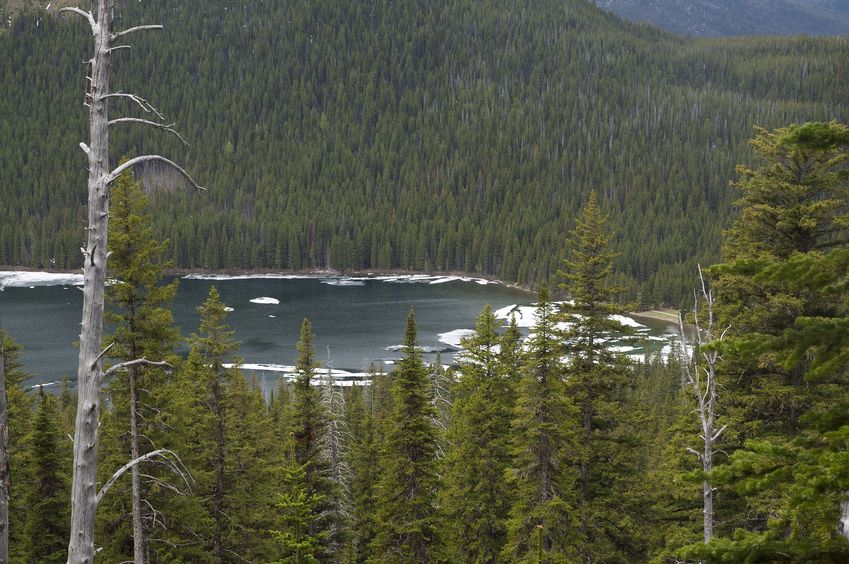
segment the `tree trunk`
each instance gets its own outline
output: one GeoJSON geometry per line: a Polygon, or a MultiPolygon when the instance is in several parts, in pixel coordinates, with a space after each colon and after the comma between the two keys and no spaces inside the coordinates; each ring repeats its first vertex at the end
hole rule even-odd
{"type": "MultiPolygon", "coordinates": [[[[141,492],[141,479],[139,465],[134,465],[131,470],[132,496],[132,511],[134,560],[134,564],[144,564],[145,546],[145,538],[142,515],[141,492]]],[[[140,457],[138,418],[138,401],[137,397],[136,366],[128,368],[129,376],[128,381],[130,400],[131,461],[140,457]]]]}
{"type": "Polygon", "coordinates": [[[108,215],[109,204],[107,178],[110,172],[108,154],[108,100],[111,51],[110,47],[114,0],[98,0],[97,24],[93,26],[95,46],[91,67],[88,102],[90,106],[90,143],[88,149],[88,213],[87,242],[84,251],[84,295],[78,370],[78,406],[75,427],[73,477],[71,491],[71,534],[68,551],[68,563],[91,564],[94,558],[94,528],[97,499],[96,483],[101,373],[100,357],[102,348],[105,285],[106,275],[108,215]]]}
{"type": "Polygon", "coordinates": [[[4,335],[0,332],[0,564],[8,564],[9,540],[9,512],[10,490],[10,471],[8,445],[8,413],[6,389],[6,381],[4,335]]]}
{"type": "Polygon", "coordinates": [[[219,563],[224,562],[222,541],[224,484],[225,470],[225,455],[224,416],[221,398],[222,393],[220,383],[220,366],[216,369],[215,380],[213,384],[213,407],[216,418],[216,443],[217,447],[216,460],[216,481],[213,502],[214,529],[213,544],[213,550],[215,561],[219,563]]]}

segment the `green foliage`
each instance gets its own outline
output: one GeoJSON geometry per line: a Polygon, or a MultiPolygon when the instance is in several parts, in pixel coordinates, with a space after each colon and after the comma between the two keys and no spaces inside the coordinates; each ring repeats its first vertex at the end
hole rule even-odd
{"type": "Polygon", "coordinates": [[[67,558],[67,540],[70,533],[70,479],[69,472],[71,457],[70,443],[63,441],[58,424],[59,420],[56,398],[40,388],[32,429],[26,440],[28,444],[28,471],[33,481],[25,495],[27,511],[23,526],[27,553],[33,562],[64,562],[67,558]]]}
{"type": "MultiPolygon", "coordinates": [[[[731,211],[733,166],[749,157],[746,141],[754,122],[768,127],[847,114],[844,77],[849,73],[849,41],[845,38],[775,37],[687,40],[619,21],[581,0],[544,0],[518,9],[511,3],[437,0],[426,7],[384,0],[287,3],[211,0],[199,5],[152,0],[117,4],[121,22],[167,21],[163,33],[133,36],[129,63],[115,66],[114,88],[143,95],[174,121],[192,147],[148,128],[120,125],[109,132],[114,155],[148,152],[176,156],[210,191],[199,198],[186,192],[180,180],[156,165],[136,169],[151,194],[155,237],[171,240],[170,256],[179,268],[267,268],[408,269],[476,272],[532,286],[554,274],[569,224],[594,189],[623,235],[615,242],[620,283],[647,303],[676,303],[689,292],[688,274],[718,258],[722,229],[731,211]]],[[[18,17],[1,37],[0,103],[0,196],[0,264],[64,268],[78,267],[85,171],[77,143],[86,136],[81,60],[89,56],[90,33],[81,21],[38,12],[18,17]]],[[[125,100],[110,105],[114,116],[137,110],[125,100]]]]}
{"type": "Polygon", "coordinates": [[[638,522],[639,503],[623,492],[636,490],[628,481],[635,477],[638,443],[634,415],[627,404],[633,381],[625,356],[611,352],[603,343],[613,331],[627,335],[629,331],[612,316],[624,314],[624,307],[615,302],[621,290],[611,284],[614,253],[609,249],[613,236],[607,230],[608,218],[600,209],[595,193],[591,193],[587,203],[571,234],[569,259],[564,260],[564,269],[558,273],[571,300],[562,304],[555,319],[568,324],[561,334],[570,358],[566,371],[565,390],[577,407],[573,425],[579,429],[570,459],[577,473],[580,527],[583,538],[578,548],[585,561],[616,557],[628,560],[635,558],[642,549],[638,522]]]}
{"type": "Polygon", "coordinates": [[[435,559],[438,549],[436,495],[437,491],[436,458],[436,432],[433,422],[436,412],[432,402],[433,393],[427,371],[417,346],[415,318],[412,309],[407,318],[404,340],[404,355],[392,377],[392,412],[387,420],[382,459],[382,470],[377,499],[378,503],[377,511],[379,527],[373,546],[374,559],[387,562],[426,562],[435,559]]]}
{"type": "Polygon", "coordinates": [[[446,457],[442,509],[444,516],[443,525],[451,562],[497,562],[507,538],[506,522],[510,508],[511,492],[506,477],[511,462],[509,444],[510,428],[516,390],[512,377],[500,361],[498,345],[501,340],[491,307],[487,306],[478,318],[474,337],[463,340],[465,351],[459,366],[459,382],[456,386],[447,438],[450,449],[446,457]]]}
{"type": "Polygon", "coordinates": [[[576,511],[577,497],[575,487],[576,474],[569,462],[574,451],[577,431],[574,421],[575,408],[565,391],[562,377],[564,368],[560,359],[562,349],[555,323],[555,316],[547,289],[544,285],[539,291],[537,316],[525,357],[526,361],[519,385],[511,436],[512,467],[509,471],[513,492],[513,503],[508,524],[508,542],[502,554],[507,561],[536,562],[538,550],[542,555],[542,562],[570,561],[580,558],[575,548],[580,538],[576,511]]]}
{"type": "Polygon", "coordinates": [[[726,349],[726,370],[738,375],[731,383],[729,398],[741,418],[750,420],[738,430],[739,439],[749,439],[730,458],[729,463],[714,470],[716,482],[730,485],[748,502],[750,516],[730,537],[719,539],[705,547],[693,547],[685,553],[697,559],[708,555],[718,561],[756,561],[843,561],[849,554],[849,544],[837,529],[840,505],[845,499],[849,461],[845,456],[847,431],[845,408],[849,403],[846,384],[847,340],[845,291],[849,226],[846,222],[849,180],[843,172],[849,153],[849,128],[833,122],[808,124],[769,132],[761,130],[753,143],[767,162],[759,169],[748,171],[740,187],[743,191],[741,218],[727,235],[750,243],[745,246],[729,245],[729,262],[714,268],[725,301],[724,318],[734,329],[726,349]]]}
{"type": "Polygon", "coordinates": [[[304,319],[301,327],[300,338],[297,344],[297,377],[292,389],[293,397],[289,418],[293,443],[290,465],[294,465],[289,478],[294,490],[285,495],[295,496],[299,503],[307,504],[298,510],[305,528],[298,534],[299,542],[307,542],[311,548],[302,547],[296,551],[298,555],[308,554],[320,560],[332,558],[339,545],[338,533],[340,517],[335,509],[338,496],[337,485],[331,477],[330,462],[321,446],[328,432],[328,415],[320,399],[320,392],[315,380],[316,362],[311,325],[308,319],[304,319]]]}

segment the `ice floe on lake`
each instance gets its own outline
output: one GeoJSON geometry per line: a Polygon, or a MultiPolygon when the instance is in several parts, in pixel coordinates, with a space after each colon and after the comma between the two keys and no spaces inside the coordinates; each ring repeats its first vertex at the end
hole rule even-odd
{"type": "Polygon", "coordinates": [[[251,274],[237,274],[193,273],[182,276],[183,279],[218,281],[243,280],[284,280],[317,279],[321,283],[336,286],[363,286],[368,281],[378,281],[390,283],[414,283],[439,284],[456,281],[465,282],[473,282],[480,285],[499,284],[501,282],[480,278],[461,276],[452,276],[423,274],[383,275],[348,276],[342,275],[330,275],[318,273],[312,274],[255,273],[251,274]]]}
{"type": "Polygon", "coordinates": [[[263,305],[277,305],[281,302],[278,299],[270,297],[257,297],[249,300],[251,303],[263,305]]]}
{"type": "Polygon", "coordinates": [[[440,342],[459,349],[463,348],[461,342],[463,338],[473,336],[476,331],[469,329],[457,329],[454,330],[438,334],[438,341],[440,342]]]}
{"type": "Polygon", "coordinates": [[[4,287],[27,288],[33,288],[37,286],[82,286],[84,282],[83,274],[39,272],[19,271],[0,271],[0,292],[4,287]]]}

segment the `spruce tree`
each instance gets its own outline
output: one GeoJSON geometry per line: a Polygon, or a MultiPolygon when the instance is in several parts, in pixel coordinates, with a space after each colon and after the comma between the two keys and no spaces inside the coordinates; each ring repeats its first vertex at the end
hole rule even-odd
{"type": "Polygon", "coordinates": [[[433,422],[436,412],[432,402],[433,394],[429,377],[416,342],[416,325],[412,309],[408,315],[404,339],[404,355],[392,377],[392,412],[388,419],[382,461],[382,473],[378,496],[378,514],[379,526],[373,553],[377,560],[388,562],[426,562],[434,560],[438,549],[436,507],[437,484],[436,467],[436,433],[433,422]]]}
{"type": "MultiPolygon", "coordinates": [[[[335,510],[338,493],[337,488],[331,477],[330,463],[323,448],[328,423],[326,411],[321,401],[320,390],[315,380],[318,364],[316,360],[311,325],[308,319],[304,319],[301,326],[300,338],[297,344],[296,380],[292,389],[291,413],[288,419],[291,425],[292,447],[287,480],[289,491],[284,493],[283,505],[295,501],[299,504],[297,513],[303,520],[305,537],[298,541],[298,558],[312,557],[321,560],[335,557],[339,549],[340,538],[333,533],[339,530],[340,515],[335,510]]],[[[284,511],[288,516],[289,508],[284,511]]]]}
{"type": "MultiPolygon", "coordinates": [[[[105,318],[114,332],[106,339],[110,357],[122,362],[143,358],[153,361],[169,360],[179,335],[170,307],[177,289],[177,281],[162,286],[164,254],[168,243],[154,240],[147,198],[138,182],[127,171],[118,178],[111,191],[111,219],[109,227],[109,275],[115,281],[107,289],[108,310],[105,318]]],[[[108,472],[156,448],[161,442],[162,429],[158,428],[156,414],[164,407],[161,391],[166,376],[161,369],[140,365],[130,367],[115,377],[108,387],[109,407],[102,416],[102,459],[110,463],[100,465],[102,470],[108,472]]],[[[142,483],[141,474],[157,473],[150,464],[146,470],[137,465],[130,469],[130,488],[123,488],[123,482],[111,491],[106,507],[101,508],[100,523],[122,523],[120,512],[128,505],[131,509],[131,527],[124,527],[120,530],[108,524],[105,537],[108,557],[132,556],[137,563],[148,560],[147,538],[157,520],[150,517],[148,507],[156,509],[146,491],[149,487],[142,483]],[[132,551],[122,550],[125,538],[131,539],[132,551]]]]}
{"type": "Polygon", "coordinates": [[[771,131],[758,130],[753,145],[765,162],[758,170],[743,169],[741,217],[727,234],[727,262],[712,268],[724,307],[723,322],[731,326],[729,342],[722,347],[725,357],[724,370],[735,375],[726,385],[737,416],[744,422],[737,440],[748,439],[713,475],[745,498],[748,519],[740,519],[732,535],[717,539],[705,546],[694,546],[683,553],[686,557],[730,560],[743,559],[832,562],[845,561],[849,553],[847,495],[849,491],[849,459],[845,456],[849,430],[846,367],[849,360],[849,318],[844,295],[849,267],[847,212],[849,208],[849,177],[843,164],[849,159],[849,128],[833,122],[808,124],[771,131]]]}
{"type": "Polygon", "coordinates": [[[70,476],[68,470],[71,458],[71,445],[60,436],[58,409],[56,398],[39,387],[38,406],[35,413],[32,430],[27,438],[29,446],[28,473],[33,481],[25,496],[27,510],[24,526],[28,559],[34,562],[65,562],[67,558],[67,537],[69,533],[70,476]]]}
{"type": "Polygon", "coordinates": [[[536,322],[527,341],[528,346],[512,425],[511,442],[513,465],[509,472],[513,493],[513,503],[508,524],[508,542],[503,552],[504,560],[516,562],[552,562],[573,561],[579,556],[576,548],[579,538],[575,485],[576,473],[570,464],[570,454],[575,447],[574,407],[565,392],[563,380],[562,348],[555,322],[555,313],[547,287],[542,286],[538,293],[536,322]]]}
{"type": "Polygon", "coordinates": [[[501,363],[498,355],[500,338],[496,330],[496,319],[488,305],[478,318],[474,336],[463,341],[464,351],[459,364],[459,382],[456,386],[448,431],[449,451],[445,461],[445,483],[443,495],[444,528],[449,557],[452,561],[475,562],[497,562],[507,539],[507,521],[512,493],[507,482],[506,473],[511,461],[509,446],[514,390],[510,374],[501,363]]]}
{"type": "Polygon", "coordinates": [[[591,195],[571,234],[570,255],[563,263],[561,288],[567,291],[570,300],[561,304],[556,318],[567,326],[561,333],[569,359],[566,375],[566,391],[578,407],[577,420],[579,430],[576,447],[570,461],[577,469],[582,558],[587,561],[619,554],[625,558],[634,558],[639,542],[635,515],[626,506],[627,498],[622,493],[633,474],[638,444],[627,401],[632,379],[625,357],[606,348],[603,343],[614,333],[627,334],[628,330],[615,318],[626,311],[616,301],[621,290],[611,284],[613,253],[609,248],[613,237],[607,228],[607,217],[601,210],[594,192],[591,195]]]}

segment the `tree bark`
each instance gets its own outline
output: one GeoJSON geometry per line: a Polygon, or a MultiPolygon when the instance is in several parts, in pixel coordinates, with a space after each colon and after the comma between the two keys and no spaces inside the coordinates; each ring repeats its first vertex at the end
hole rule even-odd
{"type": "Polygon", "coordinates": [[[10,491],[10,471],[8,441],[8,413],[6,389],[6,376],[4,335],[0,332],[0,564],[8,564],[9,542],[9,513],[10,491]]]}
{"type": "MultiPolygon", "coordinates": [[[[141,479],[139,465],[134,465],[131,470],[133,539],[135,564],[144,564],[145,558],[145,533],[143,525],[141,490],[141,479]]],[[[128,379],[130,411],[131,459],[134,460],[140,457],[139,439],[137,385],[136,379],[137,371],[137,366],[129,366],[128,371],[128,379]]]]}
{"type": "Polygon", "coordinates": [[[102,346],[107,253],[108,210],[109,204],[107,177],[109,173],[108,142],[108,108],[109,78],[111,54],[111,36],[114,0],[98,0],[97,22],[92,26],[95,45],[91,66],[88,102],[90,106],[90,142],[87,150],[89,171],[88,194],[87,242],[84,251],[84,294],[78,370],[78,406],[75,427],[73,476],[71,491],[72,517],[67,562],[90,564],[94,558],[94,529],[97,500],[96,473],[99,430],[101,370],[100,357],[102,346]]]}

